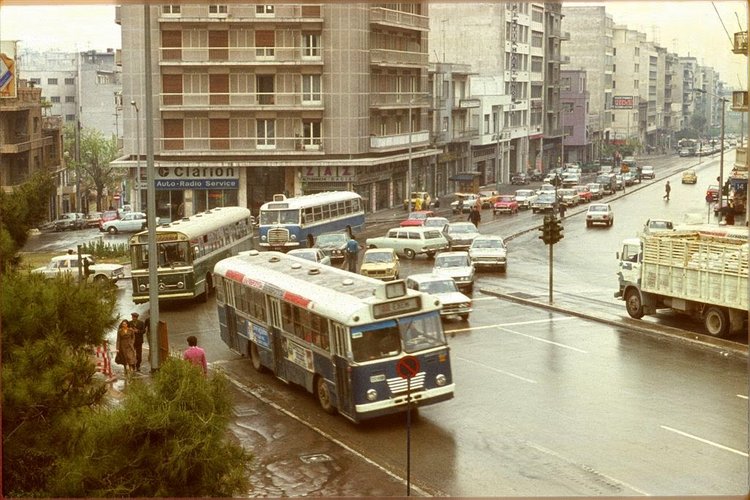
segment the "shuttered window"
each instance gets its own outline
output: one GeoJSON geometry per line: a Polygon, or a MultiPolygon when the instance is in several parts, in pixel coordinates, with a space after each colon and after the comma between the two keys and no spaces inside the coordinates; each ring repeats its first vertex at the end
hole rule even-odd
{"type": "Polygon", "coordinates": [[[181,48],[182,46],[182,31],[162,31],[161,35],[162,39],[162,60],[180,60],[182,56],[181,48]]]}
{"type": "Polygon", "coordinates": [[[210,89],[210,104],[215,105],[224,105],[229,104],[229,74],[213,74],[209,75],[210,89]]]}
{"type": "Polygon", "coordinates": [[[182,103],[183,92],[182,81],[182,75],[178,74],[162,74],[162,81],[163,103],[165,105],[181,105],[182,103]]]}
{"type": "Polygon", "coordinates": [[[223,30],[219,31],[215,30],[211,30],[208,32],[209,54],[209,59],[213,61],[223,61],[228,59],[228,39],[229,41],[228,31],[223,30]]]}
{"type": "Polygon", "coordinates": [[[263,58],[270,58],[274,57],[275,51],[274,52],[275,42],[275,35],[274,31],[268,31],[256,30],[255,35],[256,57],[263,58]]]}
{"type": "Polygon", "coordinates": [[[169,150],[180,150],[184,149],[184,143],[183,139],[184,135],[183,128],[183,119],[163,119],[164,137],[164,149],[169,150]]]}

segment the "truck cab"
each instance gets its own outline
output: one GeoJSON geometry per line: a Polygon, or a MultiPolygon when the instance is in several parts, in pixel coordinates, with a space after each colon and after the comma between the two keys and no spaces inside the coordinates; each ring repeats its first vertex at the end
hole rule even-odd
{"type": "Polygon", "coordinates": [[[626,286],[634,284],[640,286],[640,269],[642,254],[642,243],[640,238],[629,238],[623,240],[621,251],[616,254],[618,262],[618,272],[619,290],[615,294],[615,298],[622,298],[626,286]]]}

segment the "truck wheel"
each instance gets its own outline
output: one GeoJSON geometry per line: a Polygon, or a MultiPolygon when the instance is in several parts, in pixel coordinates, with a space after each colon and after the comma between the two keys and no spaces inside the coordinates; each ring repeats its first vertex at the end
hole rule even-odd
{"type": "Polygon", "coordinates": [[[626,309],[628,313],[632,318],[637,319],[641,319],[644,315],[643,307],[639,293],[635,290],[632,289],[627,292],[625,297],[626,309]]]}
{"type": "Polygon", "coordinates": [[[725,309],[711,305],[708,309],[704,317],[704,321],[705,327],[709,334],[716,337],[722,337],[726,335],[729,329],[729,321],[727,313],[725,309]]]}

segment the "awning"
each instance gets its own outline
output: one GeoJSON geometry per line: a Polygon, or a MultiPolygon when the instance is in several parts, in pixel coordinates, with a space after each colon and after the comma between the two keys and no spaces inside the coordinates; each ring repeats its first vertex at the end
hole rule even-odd
{"type": "Polygon", "coordinates": [[[481,176],[481,172],[463,172],[454,175],[449,178],[450,181],[466,182],[470,182],[474,180],[474,178],[481,176]]]}

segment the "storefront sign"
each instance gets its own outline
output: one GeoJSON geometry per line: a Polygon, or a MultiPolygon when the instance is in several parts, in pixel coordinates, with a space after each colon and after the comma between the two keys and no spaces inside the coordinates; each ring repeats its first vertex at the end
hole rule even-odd
{"type": "Polygon", "coordinates": [[[632,109],[633,107],[634,100],[632,96],[613,96],[612,109],[632,109]]]}
{"type": "Polygon", "coordinates": [[[239,179],[155,179],[155,188],[163,190],[178,189],[195,189],[200,190],[223,189],[239,189],[239,179]]]}
{"type": "Polygon", "coordinates": [[[307,167],[301,167],[301,172],[302,178],[306,181],[339,182],[349,182],[354,180],[355,176],[355,169],[351,166],[309,166],[307,167]]]}
{"type": "Polygon", "coordinates": [[[238,170],[233,167],[159,167],[157,170],[157,177],[161,179],[194,179],[198,178],[227,179],[237,179],[239,176],[238,170]]]}

